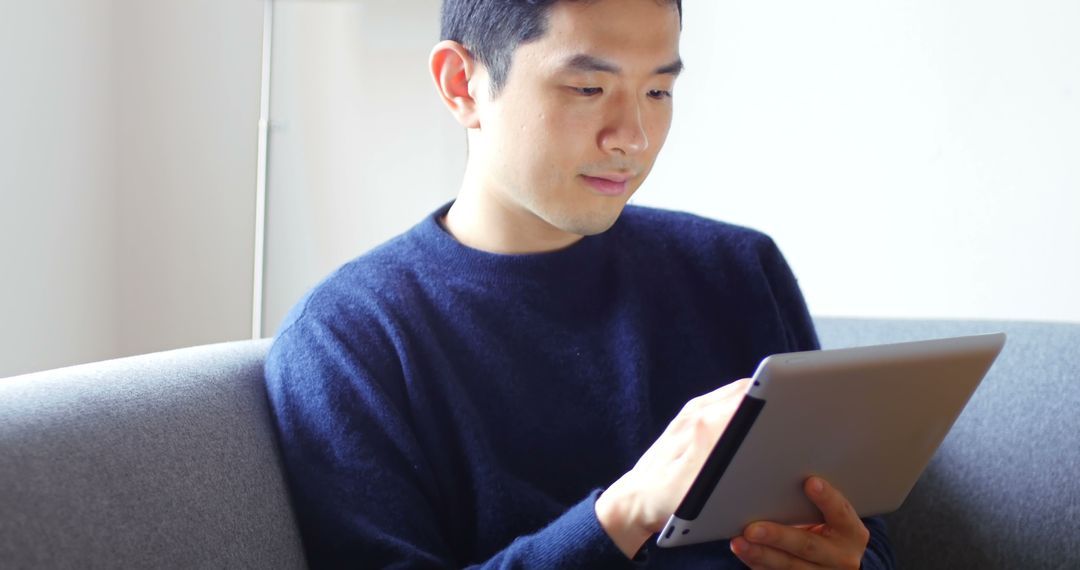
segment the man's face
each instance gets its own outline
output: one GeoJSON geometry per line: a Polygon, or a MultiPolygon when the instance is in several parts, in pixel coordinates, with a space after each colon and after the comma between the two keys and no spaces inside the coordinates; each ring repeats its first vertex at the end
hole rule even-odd
{"type": "Polygon", "coordinates": [[[674,5],[653,0],[598,0],[594,2],[556,2],[549,11],[547,33],[540,39],[517,47],[504,88],[493,101],[486,93],[478,103],[480,128],[471,145],[484,195],[528,233],[553,238],[596,234],[608,230],[651,169],[668,132],[672,117],[672,89],[679,67],[679,15],[674,5]]]}

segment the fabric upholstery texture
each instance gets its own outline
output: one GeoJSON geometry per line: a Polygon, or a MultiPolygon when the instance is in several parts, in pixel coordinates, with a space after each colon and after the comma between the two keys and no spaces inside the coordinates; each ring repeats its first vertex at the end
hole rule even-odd
{"type": "Polygon", "coordinates": [[[0,568],[304,568],[304,562],[273,439],[262,376],[262,362],[270,341],[243,341],[147,355],[32,374],[0,380],[0,568]]]}
{"type": "Polygon", "coordinates": [[[823,349],[1002,331],[1007,334],[1006,346],[900,510],[886,518],[899,566],[916,569],[1001,568],[1080,569],[1080,325],[1024,322],[818,319],[816,324],[823,349]]]}
{"type": "MultiPolygon", "coordinates": [[[[270,341],[247,341],[193,348],[0,379],[0,568],[304,568],[304,561],[273,438],[262,378],[262,361],[270,341]]],[[[815,320],[823,347],[830,348],[999,331],[1008,333],[1007,346],[902,508],[886,518],[900,567],[916,569],[1080,568],[1080,325],[1016,322],[872,320],[823,318],[815,320]]]]}

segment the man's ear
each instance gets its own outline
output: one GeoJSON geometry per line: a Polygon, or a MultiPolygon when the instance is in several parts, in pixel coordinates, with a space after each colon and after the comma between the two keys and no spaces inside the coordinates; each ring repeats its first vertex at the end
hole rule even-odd
{"type": "Polygon", "coordinates": [[[475,100],[469,88],[470,83],[477,80],[478,67],[471,55],[459,42],[444,40],[434,46],[429,59],[429,67],[438,92],[445,104],[460,124],[467,128],[480,128],[480,123],[475,100]]]}

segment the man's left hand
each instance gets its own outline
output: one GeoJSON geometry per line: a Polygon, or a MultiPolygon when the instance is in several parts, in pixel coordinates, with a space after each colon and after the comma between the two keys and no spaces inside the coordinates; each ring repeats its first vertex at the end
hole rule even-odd
{"type": "Polygon", "coordinates": [[[849,502],[841,493],[819,477],[811,477],[805,482],[804,491],[825,517],[825,523],[806,527],[797,527],[765,522],[756,522],[748,526],[742,535],[731,539],[731,548],[737,557],[754,570],[766,570],[818,568],[858,569],[869,539],[869,533],[849,502]]]}

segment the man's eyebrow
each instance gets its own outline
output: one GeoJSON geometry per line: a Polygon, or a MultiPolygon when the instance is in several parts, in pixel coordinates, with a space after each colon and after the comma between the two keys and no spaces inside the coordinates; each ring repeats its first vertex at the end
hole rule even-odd
{"type": "Polygon", "coordinates": [[[618,75],[622,73],[622,69],[615,64],[591,55],[583,54],[577,54],[566,61],[562,67],[570,71],[591,72],[604,72],[618,75]]]}
{"type": "Polygon", "coordinates": [[[668,74],[678,76],[684,68],[683,62],[680,57],[672,62],[657,68],[653,74],[660,75],[668,74]]]}
{"type": "MultiPolygon", "coordinates": [[[[586,54],[577,54],[567,60],[562,67],[566,70],[584,72],[602,72],[620,75],[623,71],[618,65],[600,58],[586,54]]],[[[653,72],[656,75],[661,75],[668,74],[678,76],[684,67],[683,61],[679,58],[672,62],[659,67],[653,72]]]]}

